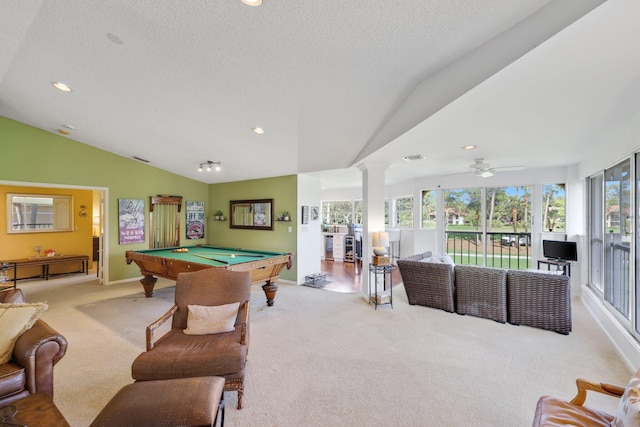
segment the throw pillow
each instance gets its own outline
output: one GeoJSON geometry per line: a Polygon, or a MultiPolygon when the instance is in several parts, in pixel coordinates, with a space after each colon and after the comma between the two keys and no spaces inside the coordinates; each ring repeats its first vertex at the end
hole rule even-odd
{"type": "Polygon", "coordinates": [[[615,417],[611,424],[612,427],[628,427],[633,426],[635,427],[640,425],[640,371],[637,371],[627,385],[624,393],[619,402],[615,417]]]}
{"type": "Polygon", "coordinates": [[[33,326],[35,322],[39,317],[48,307],[46,303],[0,303],[0,323],[2,326],[0,329],[0,364],[3,364],[11,360],[14,347],[16,342],[21,335],[33,326]]]}
{"type": "Polygon", "coordinates": [[[194,335],[202,335],[229,332],[234,330],[236,319],[240,303],[238,302],[217,306],[188,305],[187,327],[184,331],[185,334],[194,335]]]}

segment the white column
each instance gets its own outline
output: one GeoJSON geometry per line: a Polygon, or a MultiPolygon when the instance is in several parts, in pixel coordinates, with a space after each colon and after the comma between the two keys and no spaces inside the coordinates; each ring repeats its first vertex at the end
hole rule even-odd
{"type": "Polygon", "coordinates": [[[369,264],[372,260],[373,253],[371,236],[373,232],[380,231],[384,231],[385,227],[385,172],[390,163],[382,162],[370,162],[357,165],[362,172],[363,204],[363,233],[362,256],[362,290],[363,298],[368,299],[369,271],[369,264]]]}

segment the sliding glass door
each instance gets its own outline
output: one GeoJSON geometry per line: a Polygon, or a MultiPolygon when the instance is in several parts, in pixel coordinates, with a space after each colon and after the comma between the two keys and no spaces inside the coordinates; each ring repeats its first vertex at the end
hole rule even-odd
{"type": "Polygon", "coordinates": [[[605,197],[604,204],[605,225],[604,246],[604,276],[605,282],[604,297],[625,319],[629,319],[630,283],[630,263],[632,222],[631,209],[631,193],[632,189],[631,182],[630,160],[628,159],[606,170],[604,176],[604,193],[605,197]]]}

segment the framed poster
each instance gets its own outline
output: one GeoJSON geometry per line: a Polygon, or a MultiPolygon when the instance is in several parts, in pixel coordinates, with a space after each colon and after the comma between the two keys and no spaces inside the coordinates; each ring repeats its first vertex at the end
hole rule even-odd
{"type": "Polygon", "coordinates": [[[308,224],[309,222],[309,206],[302,206],[302,224],[308,224]]]}
{"type": "Polygon", "coordinates": [[[144,200],[140,199],[118,199],[119,241],[119,245],[127,244],[144,243],[145,239],[145,223],[144,200]]]}
{"type": "Polygon", "coordinates": [[[311,209],[311,220],[315,220],[314,221],[319,219],[319,207],[317,206],[312,206],[311,209]]]}
{"type": "Polygon", "coordinates": [[[200,239],[204,238],[205,222],[204,202],[192,201],[186,201],[186,239],[200,239]]]}

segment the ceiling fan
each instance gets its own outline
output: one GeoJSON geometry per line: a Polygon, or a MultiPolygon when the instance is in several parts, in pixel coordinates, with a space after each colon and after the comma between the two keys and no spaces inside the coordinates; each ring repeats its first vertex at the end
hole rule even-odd
{"type": "Polygon", "coordinates": [[[492,167],[481,158],[477,158],[469,167],[471,172],[472,172],[477,176],[484,178],[486,178],[494,175],[494,172],[499,171],[507,171],[522,170],[525,168],[521,166],[503,167],[492,167]]]}

